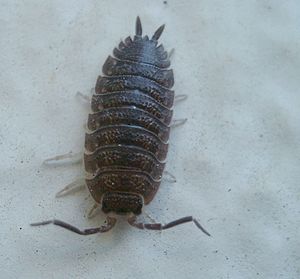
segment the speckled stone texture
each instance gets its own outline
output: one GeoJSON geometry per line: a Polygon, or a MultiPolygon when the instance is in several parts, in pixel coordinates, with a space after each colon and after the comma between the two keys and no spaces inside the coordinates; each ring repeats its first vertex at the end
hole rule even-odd
{"type": "Polygon", "coordinates": [[[0,262],[1,278],[81,278],[140,278],[194,278],[291,279],[300,278],[299,242],[300,228],[300,150],[299,146],[300,138],[300,51],[300,1],[241,1],[235,0],[145,1],[112,1],[2,0],[0,12],[0,61],[1,103],[0,148],[1,152],[0,173],[0,262]],[[129,34],[133,34],[136,15],[141,17],[145,34],[152,34],[163,22],[167,26],[161,38],[166,49],[175,48],[172,64],[175,77],[175,94],[188,94],[188,100],[176,104],[174,118],[188,118],[186,124],[171,131],[167,170],[176,176],[177,183],[163,182],[155,198],[144,210],[156,221],[164,223],[188,215],[198,217],[204,227],[213,235],[209,238],[190,223],[162,232],[142,231],[131,227],[121,218],[113,230],[105,234],[83,237],[54,226],[30,227],[28,223],[54,218],[58,218],[82,228],[97,227],[105,220],[102,214],[88,221],[86,215],[93,202],[86,191],[55,200],[55,193],[76,178],[83,175],[82,166],[43,167],[42,160],[60,154],[84,150],[84,124],[87,119],[88,107],[79,103],[75,96],[77,91],[87,94],[94,85],[103,64],[116,45],[129,34]]]}

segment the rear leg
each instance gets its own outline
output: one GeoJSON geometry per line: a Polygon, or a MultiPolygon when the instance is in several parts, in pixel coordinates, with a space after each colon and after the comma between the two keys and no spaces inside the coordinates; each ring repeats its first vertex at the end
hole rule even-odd
{"type": "Polygon", "coordinates": [[[156,223],[156,222],[147,212],[143,212],[144,214],[151,222],[156,223]]]}
{"type": "Polygon", "coordinates": [[[100,210],[100,205],[97,203],[95,203],[91,209],[89,211],[87,217],[88,219],[92,219],[93,218],[100,213],[99,208],[100,210]]]}

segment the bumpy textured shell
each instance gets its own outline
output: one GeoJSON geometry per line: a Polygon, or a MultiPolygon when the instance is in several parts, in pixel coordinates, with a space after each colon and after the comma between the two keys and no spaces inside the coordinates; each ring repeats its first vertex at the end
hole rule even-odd
{"type": "Polygon", "coordinates": [[[84,160],[86,173],[86,182],[92,196],[99,203],[104,192],[123,192],[139,194],[143,196],[145,204],[149,203],[153,198],[159,187],[161,180],[168,148],[168,142],[174,97],[174,91],[170,90],[174,83],[173,72],[169,69],[170,63],[167,53],[162,45],[158,45],[157,40],[162,33],[163,27],[159,28],[151,39],[146,36],[142,37],[141,29],[137,24],[137,32],[133,39],[129,36],[113,50],[114,57],[109,56],[103,66],[103,75],[98,78],[91,105],[92,112],[89,116],[87,124],[89,131],[86,135],[84,160]]]}

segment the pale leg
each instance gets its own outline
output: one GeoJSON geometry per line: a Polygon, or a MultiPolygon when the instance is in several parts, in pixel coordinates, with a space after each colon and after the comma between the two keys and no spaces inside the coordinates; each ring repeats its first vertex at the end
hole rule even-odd
{"type": "Polygon", "coordinates": [[[181,95],[176,95],[174,99],[174,103],[177,104],[179,102],[186,100],[188,96],[184,94],[179,94],[181,95]]]}
{"type": "Polygon", "coordinates": [[[84,94],[78,91],[76,94],[76,97],[81,103],[86,104],[90,104],[91,102],[91,97],[94,93],[95,92],[95,88],[91,88],[90,93],[89,95],[84,94]]]}
{"type": "Polygon", "coordinates": [[[171,128],[177,127],[181,125],[185,124],[185,123],[187,120],[187,118],[182,118],[184,119],[176,119],[172,120],[171,124],[170,125],[171,128]]]}
{"type": "Polygon", "coordinates": [[[150,220],[152,221],[150,222],[156,223],[156,222],[148,213],[144,212],[144,215],[150,220]]]}
{"type": "Polygon", "coordinates": [[[83,178],[79,178],[77,179],[66,186],[60,191],[56,194],[57,199],[58,198],[69,194],[72,194],[84,189],[85,187],[85,179],[83,178]]]}
{"type": "Polygon", "coordinates": [[[171,61],[172,57],[174,57],[175,49],[173,48],[169,51],[168,55],[168,59],[170,59],[171,61]]]}
{"type": "Polygon", "coordinates": [[[74,153],[72,151],[68,153],[60,155],[50,158],[46,159],[43,163],[43,164],[48,165],[54,165],[67,164],[65,165],[72,164],[78,164],[82,162],[83,158],[83,154],[82,152],[74,153]]]}
{"type": "Polygon", "coordinates": [[[82,93],[78,91],[76,94],[76,97],[82,104],[86,105],[90,104],[91,101],[91,97],[82,93]]]}
{"type": "Polygon", "coordinates": [[[88,213],[87,218],[90,219],[94,218],[95,216],[99,214],[99,206],[101,206],[97,203],[95,203],[91,209],[90,209],[88,213]]]}
{"type": "Polygon", "coordinates": [[[176,177],[169,172],[168,171],[164,171],[163,173],[163,177],[162,178],[168,182],[172,183],[176,183],[176,177]]]}

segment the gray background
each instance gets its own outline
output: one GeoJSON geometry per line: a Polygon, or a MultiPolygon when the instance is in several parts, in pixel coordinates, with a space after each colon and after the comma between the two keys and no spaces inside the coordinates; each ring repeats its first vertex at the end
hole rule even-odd
{"type": "Polygon", "coordinates": [[[0,12],[0,80],[1,84],[0,167],[0,219],[0,278],[167,278],[300,278],[299,212],[300,152],[299,148],[300,66],[300,1],[210,1],[97,1],[50,1],[2,1],[0,12]],[[102,214],[90,221],[84,218],[92,202],[86,191],[60,199],[53,198],[56,192],[83,173],[81,166],[43,167],[43,160],[54,155],[82,150],[84,139],[84,125],[89,110],[74,97],[77,91],[87,94],[93,86],[105,60],[122,38],[133,34],[136,15],[141,15],[144,32],[151,35],[159,25],[166,22],[166,29],[161,40],[167,49],[176,48],[173,64],[176,80],[175,90],[179,94],[188,94],[188,100],[175,107],[175,118],[188,117],[187,124],[172,131],[167,169],[177,176],[177,184],[163,183],[153,203],[144,210],[157,221],[166,222],[191,213],[198,218],[214,237],[208,238],[190,223],[162,233],[133,229],[122,219],[110,233],[86,237],[79,236],[53,226],[31,228],[28,223],[56,217],[83,228],[100,225],[103,220],[102,214]]]}

